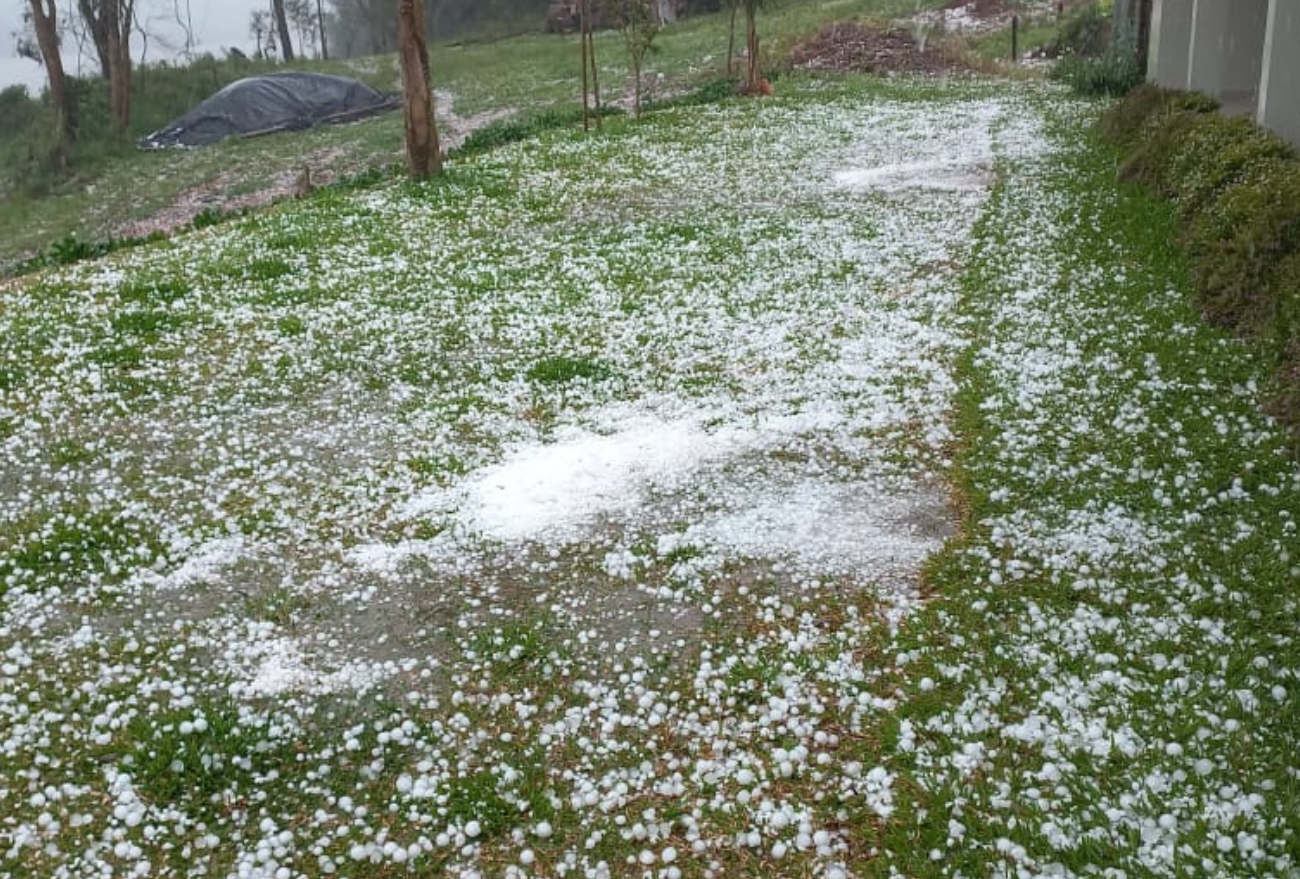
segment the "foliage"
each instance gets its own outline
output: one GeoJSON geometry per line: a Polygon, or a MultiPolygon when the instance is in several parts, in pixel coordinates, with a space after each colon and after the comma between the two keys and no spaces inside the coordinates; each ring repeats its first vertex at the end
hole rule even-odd
{"type": "Polygon", "coordinates": [[[1095,4],[1086,4],[1081,12],[1070,16],[1063,22],[1056,48],[1058,54],[1091,57],[1103,56],[1112,50],[1112,31],[1110,14],[1101,9],[1095,4]]]}
{"type": "Polygon", "coordinates": [[[1215,113],[1218,109],[1218,102],[1200,93],[1170,91],[1149,83],[1138,86],[1123,99],[1110,107],[1100,120],[1100,131],[1111,141],[1127,152],[1143,137],[1149,124],[1157,124],[1163,115],[1173,112],[1184,111],[1195,113],[1215,113]]]}
{"type": "Polygon", "coordinates": [[[1120,177],[1147,187],[1177,206],[1198,302],[1207,318],[1244,333],[1277,368],[1279,381],[1275,407],[1294,424],[1300,424],[1300,323],[1297,319],[1300,284],[1300,160],[1290,145],[1246,119],[1228,119],[1212,111],[1214,106],[1207,98],[1142,87],[1111,110],[1102,120],[1101,129],[1121,147],[1120,177]]]}
{"type": "Polygon", "coordinates": [[[1080,94],[1090,96],[1119,96],[1125,94],[1142,82],[1143,76],[1135,58],[1131,53],[1120,51],[1109,51],[1099,56],[1068,55],[1056,62],[1051,71],[1051,77],[1064,83],[1080,94]]]}
{"type": "Polygon", "coordinates": [[[1143,82],[1143,74],[1139,63],[1135,35],[1123,32],[1113,33],[1110,14],[1095,4],[1089,4],[1080,12],[1067,17],[1063,23],[1053,53],[1059,58],[1050,72],[1051,77],[1068,85],[1078,93],[1089,96],[1122,96],[1143,82]]]}
{"type": "Polygon", "coordinates": [[[641,74],[644,59],[661,27],[657,0],[603,0],[601,8],[619,31],[623,39],[631,66],[634,93],[633,106],[633,115],[639,117],[641,110],[641,74]]]}

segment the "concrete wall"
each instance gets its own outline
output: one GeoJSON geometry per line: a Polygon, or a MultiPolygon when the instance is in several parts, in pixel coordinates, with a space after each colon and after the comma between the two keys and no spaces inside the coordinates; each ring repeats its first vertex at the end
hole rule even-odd
{"type": "Polygon", "coordinates": [[[1300,147],[1300,0],[1272,0],[1268,14],[1257,118],[1260,124],[1275,131],[1300,147]]]}
{"type": "Polygon", "coordinates": [[[1221,98],[1243,95],[1254,97],[1259,86],[1269,0],[1193,0],[1191,22],[1188,88],[1221,98]]]}
{"type": "MultiPolygon", "coordinates": [[[[1273,130],[1300,147],[1300,0],[1154,0],[1149,43],[1148,80],[1164,88],[1200,91],[1219,99],[1226,113],[1253,112],[1259,124],[1273,130]]],[[[1117,9],[1117,20],[1128,12],[1133,0],[1119,0],[1124,11],[1117,9]]]]}
{"type": "Polygon", "coordinates": [[[1153,5],[1148,68],[1148,80],[1160,86],[1173,89],[1184,89],[1188,88],[1191,56],[1192,17],[1194,0],[1156,0],[1153,5]]]}

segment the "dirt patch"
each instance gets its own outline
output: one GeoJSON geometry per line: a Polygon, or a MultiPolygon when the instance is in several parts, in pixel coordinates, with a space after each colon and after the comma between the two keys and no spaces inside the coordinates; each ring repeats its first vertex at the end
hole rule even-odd
{"type": "Polygon", "coordinates": [[[791,54],[791,63],[796,68],[810,70],[888,74],[914,73],[943,75],[970,70],[969,66],[957,55],[919,33],[898,27],[884,27],[858,22],[840,22],[828,26],[795,47],[791,54]]]}
{"type": "Polygon", "coordinates": [[[277,172],[262,187],[247,192],[247,180],[232,172],[223,172],[203,183],[182,192],[171,205],[144,219],[122,225],[112,230],[115,237],[144,237],[157,232],[169,233],[186,226],[205,211],[233,212],[264,206],[286,198],[305,195],[314,187],[328,184],[359,169],[352,167],[347,151],[335,148],[308,154],[292,167],[277,172]]]}

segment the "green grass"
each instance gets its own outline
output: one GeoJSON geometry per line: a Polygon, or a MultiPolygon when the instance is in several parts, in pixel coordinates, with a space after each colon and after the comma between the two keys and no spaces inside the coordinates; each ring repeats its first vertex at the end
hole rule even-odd
{"type": "MultiPolygon", "coordinates": [[[[140,224],[184,198],[214,198],[238,205],[238,196],[280,184],[305,166],[334,168],[344,183],[354,177],[366,184],[393,173],[401,158],[403,134],[400,113],[356,123],[246,141],[232,141],[200,150],[142,153],[117,145],[86,159],[86,169],[45,197],[6,194],[0,214],[0,272],[8,272],[29,259],[56,264],[103,253],[147,237],[140,224]]],[[[454,96],[452,110],[462,118],[499,110],[525,121],[498,125],[467,145],[470,153],[520,136],[508,126],[522,124],[525,130],[580,121],[579,51],[576,35],[529,34],[495,41],[435,45],[431,50],[434,87],[454,96]]],[[[664,75],[664,86],[645,95],[649,103],[676,97],[722,75],[725,65],[727,17],[718,13],[684,20],[659,34],[645,71],[664,75]]],[[[941,0],[808,0],[776,4],[759,15],[766,67],[780,67],[791,46],[829,19],[867,14],[884,19],[939,5],[941,0]]],[[[225,83],[252,71],[223,62],[202,65],[182,77],[157,68],[145,72],[142,88],[149,90],[149,100],[137,100],[136,135],[155,129],[225,83]]],[[[375,87],[390,90],[399,86],[392,56],[323,62],[303,61],[294,67],[359,77],[375,87]]],[[[628,68],[620,35],[611,31],[596,35],[603,97],[609,102],[627,88],[628,68]]],[[[192,221],[198,229],[219,222],[238,207],[200,207],[192,221]]]]}

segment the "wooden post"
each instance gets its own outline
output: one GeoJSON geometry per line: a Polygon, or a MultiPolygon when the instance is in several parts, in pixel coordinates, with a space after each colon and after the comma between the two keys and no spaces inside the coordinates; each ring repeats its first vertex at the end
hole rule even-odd
{"type": "Polygon", "coordinates": [[[1011,21],[1011,59],[1013,63],[1017,63],[1019,59],[1018,46],[1018,37],[1019,19],[1018,15],[1013,14],[1011,21]]]}

